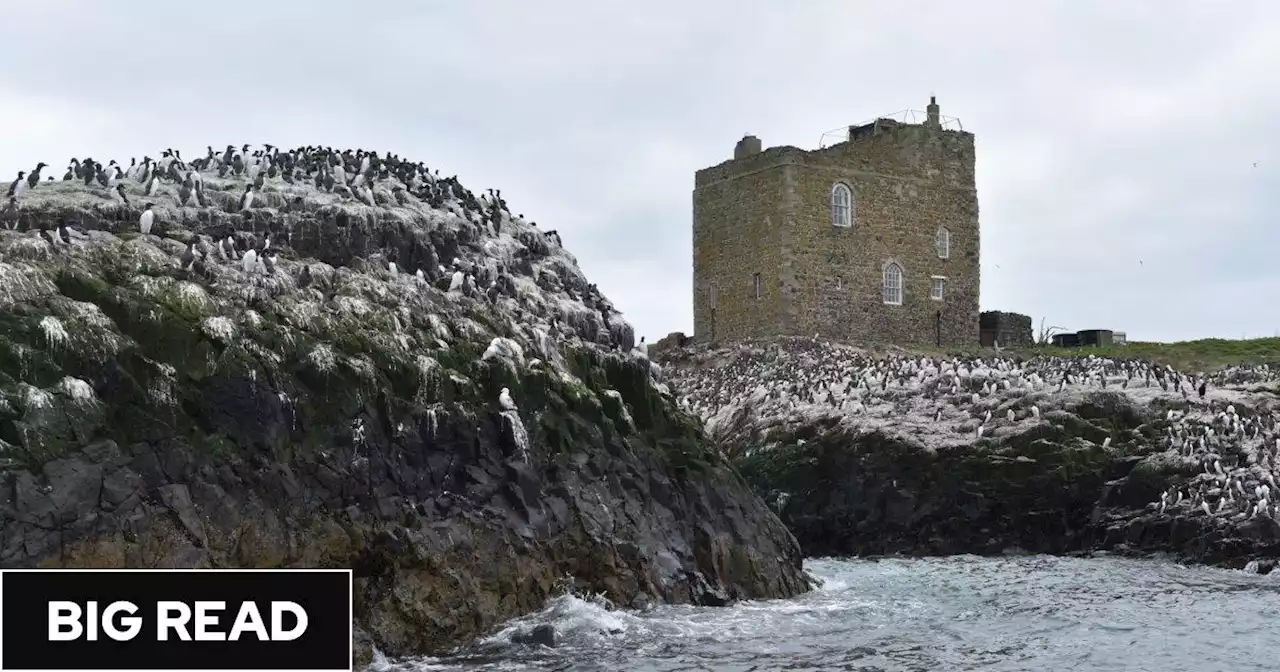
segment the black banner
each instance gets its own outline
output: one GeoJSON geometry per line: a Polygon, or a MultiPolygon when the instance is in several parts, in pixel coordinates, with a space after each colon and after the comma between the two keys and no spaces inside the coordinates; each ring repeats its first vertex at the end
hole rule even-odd
{"type": "Polygon", "coordinates": [[[351,570],[0,570],[0,670],[304,670],[351,670],[351,570]]]}

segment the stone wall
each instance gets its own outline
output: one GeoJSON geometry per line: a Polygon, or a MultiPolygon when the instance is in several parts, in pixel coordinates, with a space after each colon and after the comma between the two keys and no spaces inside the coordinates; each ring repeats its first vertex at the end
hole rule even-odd
{"type": "Polygon", "coordinates": [[[783,333],[783,307],[779,280],[783,262],[785,208],[780,197],[786,186],[785,173],[777,162],[778,153],[765,152],[740,161],[746,170],[726,173],[718,179],[701,180],[693,196],[693,248],[695,335],[702,340],[735,339],[772,336],[783,333]],[[756,299],[753,279],[756,273],[761,273],[761,296],[756,299]],[[763,163],[762,168],[750,169],[755,163],[763,163]]]}
{"type": "Polygon", "coordinates": [[[991,346],[997,342],[1003,347],[1022,347],[1034,345],[1033,325],[1031,316],[1011,312],[987,311],[980,314],[980,341],[983,346],[991,346]]]}
{"type": "Polygon", "coordinates": [[[790,147],[773,148],[697,172],[694,196],[695,338],[725,340],[781,334],[824,337],[857,342],[971,344],[978,341],[978,317],[980,245],[973,134],[922,125],[898,124],[812,153],[790,147]],[[854,196],[853,226],[845,228],[831,226],[830,192],[836,181],[850,186],[854,196]],[[883,269],[891,260],[903,268],[903,305],[886,305],[882,299],[883,269]],[[942,225],[950,230],[950,250],[946,259],[937,256],[934,238],[942,225]],[[943,299],[932,300],[929,290],[934,276],[946,278],[943,299]],[[764,296],[757,301],[751,293],[753,272],[764,276],[764,296]],[[711,287],[716,287],[716,307],[712,334],[711,287]]]}
{"type": "Polygon", "coordinates": [[[690,343],[691,339],[682,332],[671,332],[666,336],[648,345],[646,350],[647,356],[651,359],[658,359],[662,357],[666,354],[686,346],[690,343]]]}

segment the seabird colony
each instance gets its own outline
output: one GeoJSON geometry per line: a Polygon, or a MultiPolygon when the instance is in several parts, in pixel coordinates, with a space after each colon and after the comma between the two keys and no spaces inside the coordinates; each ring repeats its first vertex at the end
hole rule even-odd
{"type": "MultiPolygon", "coordinates": [[[[0,212],[0,279],[25,277],[18,263],[50,261],[63,254],[65,264],[93,258],[87,249],[121,244],[149,259],[163,259],[171,275],[251,310],[255,301],[282,295],[303,298],[329,311],[368,311],[371,301],[342,296],[335,276],[357,285],[348,271],[313,259],[326,245],[359,248],[349,263],[400,295],[399,305],[429,314],[438,334],[451,332],[440,317],[458,318],[452,328],[461,332],[485,331],[471,315],[482,314],[501,323],[504,359],[522,360],[525,348],[555,361],[559,343],[583,342],[624,353],[634,352],[634,330],[595,285],[588,283],[554,231],[543,231],[521,214],[513,215],[498,189],[477,196],[454,177],[442,177],[423,163],[369,150],[308,146],[285,151],[273,145],[228,147],[189,161],[173,148],[123,164],[86,157],[71,159],[62,180],[40,180],[43,162],[8,184],[7,205],[0,212]],[[345,241],[309,241],[308,255],[293,248],[305,226],[342,235],[344,228],[390,226],[394,231],[365,231],[362,246],[345,241]]],[[[20,299],[18,280],[0,284],[0,307],[20,299]]],[[[391,290],[359,286],[361,294],[382,298],[391,290]]]]}
{"type": "Polygon", "coordinates": [[[1192,375],[1149,361],[1091,356],[1014,358],[1006,356],[964,357],[914,356],[906,354],[875,355],[856,348],[807,339],[787,339],[767,344],[743,344],[716,351],[696,346],[684,361],[666,366],[666,374],[683,408],[703,418],[711,435],[720,439],[749,437],[776,427],[796,426],[834,419],[853,431],[879,431],[913,439],[929,451],[1019,433],[1051,419],[1043,415],[1081,401],[1091,392],[1111,391],[1160,409],[1158,421],[1164,434],[1161,445],[1151,447],[1166,460],[1199,474],[1172,488],[1148,506],[1148,510],[1206,516],[1222,525],[1264,515],[1280,521],[1280,477],[1280,406],[1260,390],[1275,387],[1280,377],[1269,365],[1233,366],[1208,374],[1192,375]]]}

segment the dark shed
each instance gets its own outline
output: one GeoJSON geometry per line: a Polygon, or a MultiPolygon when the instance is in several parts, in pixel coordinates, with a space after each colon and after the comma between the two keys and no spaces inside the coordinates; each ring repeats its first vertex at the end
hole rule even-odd
{"type": "Polygon", "coordinates": [[[1093,329],[1077,331],[1079,346],[1093,346],[1104,347],[1111,346],[1113,342],[1113,331],[1105,329],[1093,329]]]}
{"type": "Polygon", "coordinates": [[[1052,342],[1054,346],[1061,347],[1077,347],[1080,343],[1079,335],[1076,333],[1060,333],[1052,336],[1052,342]]]}

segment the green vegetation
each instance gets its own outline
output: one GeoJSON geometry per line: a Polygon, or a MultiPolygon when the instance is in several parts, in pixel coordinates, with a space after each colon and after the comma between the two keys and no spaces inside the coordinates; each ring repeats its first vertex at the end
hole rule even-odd
{"type": "Polygon", "coordinates": [[[286,293],[271,301],[254,301],[252,310],[237,297],[186,280],[165,268],[134,264],[133,248],[117,243],[107,245],[117,254],[96,254],[96,248],[79,248],[87,258],[36,268],[31,277],[52,279],[41,293],[0,310],[0,454],[32,469],[96,439],[110,438],[125,446],[169,436],[217,455],[265,449],[282,459],[300,453],[321,451],[350,432],[368,404],[382,405],[388,418],[422,419],[431,426],[450,416],[466,416],[468,425],[487,410],[496,411],[499,391],[506,386],[519,408],[531,442],[561,453],[600,443],[631,452],[650,452],[678,474],[701,471],[716,459],[706,452],[700,428],[652,386],[647,362],[569,342],[558,346],[565,365],[512,363],[481,359],[486,345],[494,336],[511,336],[486,306],[423,302],[402,313],[395,302],[380,303],[380,286],[353,274],[337,286],[331,306],[322,306],[318,295],[286,293]],[[279,435],[229,416],[221,406],[238,407],[241,400],[248,407],[279,408],[293,419],[294,436],[279,435]],[[440,341],[435,321],[456,335],[440,341]]]}
{"type": "MultiPolygon", "coordinates": [[[[1169,365],[1180,370],[1191,372],[1203,371],[1208,372],[1232,365],[1263,365],[1280,366],[1280,337],[1250,339],[1227,339],[1215,338],[1166,343],[1152,342],[1130,342],[1126,345],[1066,348],[1044,345],[1021,348],[1003,348],[1003,355],[1029,357],[1039,356],[1080,357],[1094,356],[1124,359],[1141,359],[1169,365]]],[[[894,351],[925,355],[970,356],[990,355],[991,349],[978,346],[947,347],[940,349],[926,345],[901,348],[877,346],[871,350],[887,352],[894,351]]]]}
{"type": "Polygon", "coordinates": [[[1122,358],[1141,358],[1169,365],[1182,370],[1211,370],[1238,364],[1259,364],[1280,365],[1280,337],[1251,339],[1224,339],[1216,338],[1167,343],[1149,342],[1133,342],[1120,346],[1072,348],[1061,348],[1050,346],[1041,346],[1019,352],[1057,356],[1084,356],[1091,355],[1122,358]]]}

